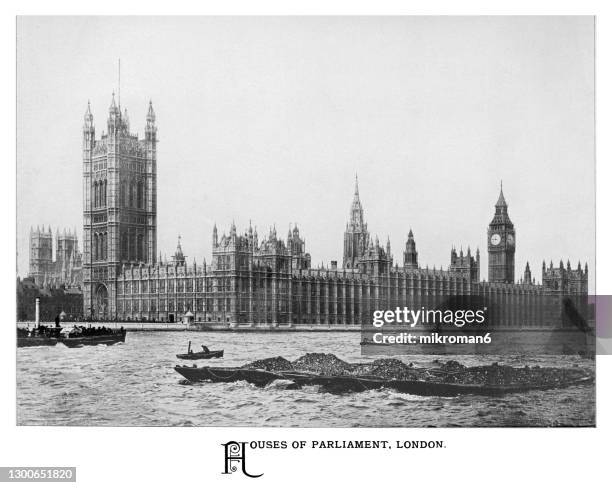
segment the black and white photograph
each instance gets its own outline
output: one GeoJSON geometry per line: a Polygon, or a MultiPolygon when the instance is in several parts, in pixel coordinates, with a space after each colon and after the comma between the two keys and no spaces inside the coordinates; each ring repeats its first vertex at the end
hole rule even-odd
{"type": "Polygon", "coordinates": [[[594,326],[595,264],[595,24],[593,16],[547,17],[24,17],[17,17],[16,306],[16,421],[18,426],[177,427],[596,427],[594,326]]]}

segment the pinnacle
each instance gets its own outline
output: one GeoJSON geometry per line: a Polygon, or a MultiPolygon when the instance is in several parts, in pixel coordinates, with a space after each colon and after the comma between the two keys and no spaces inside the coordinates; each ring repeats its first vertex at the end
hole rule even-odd
{"type": "Polygon", "coordinates": [[[500,185],[500,192],[497,203],[496,202],[496,207],[507,207],[507,202],[506,204],[505,198],[503,192],[503,182],[501,182],[500,185]]]}

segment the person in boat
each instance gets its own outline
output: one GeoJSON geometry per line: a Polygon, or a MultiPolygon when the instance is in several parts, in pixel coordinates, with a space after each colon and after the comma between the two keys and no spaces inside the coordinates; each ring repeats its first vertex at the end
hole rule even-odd
{"type": "Polygon", "coordinates": [[[204,353],[209,353],[210,351],[208,347],[204,345],[201,345],[202,349],[204,353]]]}
{"type": "Polygon", "coordinates": [[[188,345],[188,349],[187,354],[191,355],[192,353],[191,345],[191,341],[189,341],[188,345]]]}
{"type": "Polygon", "coordinates": [[[55,321],[55,328],[60,327],[60,318],[59,313],[57,316],[56,314],[55,321]]]}

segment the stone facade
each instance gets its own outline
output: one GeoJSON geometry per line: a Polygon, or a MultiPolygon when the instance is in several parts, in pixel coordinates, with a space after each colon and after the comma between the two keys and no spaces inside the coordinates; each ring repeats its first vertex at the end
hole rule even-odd
{"type": "Polygon", "coordinates": [[[124,265],[135,265],[139,263],[155,264],[157,247],[156,143],[157,132],[152,102],[148,105],[144,140],[131,133],[127,109],[122,114],[121,107],[117,105],[113,94],[107,121],[107,132],[96,139],[93,116],[88,105],[84,119],[83,134],[83,204],[84,237],[83,276],[84,316],[104,320],[116,317],[116,286],[118,275],[124,265]]]}
{"type": "Polygon", "coordinates": [[[339,269],[333,264],[328,268],[312,268],[304,247],[292,245],[297,239],[301,240],[296,226],[285,241],[279,239],[273,227],[260,243],[257,232],[251,226],[241,235],[233,223],[228,233],[219,238],[216,226],[213,231],[213,252],[211,264],[186,263],[180,243],[172,260],[162,263],[125,267],[118,280],[118,317],[123,320],[178,321],[189,311],[194,314],[196,322],[218,326],[241,327],[259,326],[284,327],[305,324],[316,326],[371,324],[373,311],[407,306],[413,308],[434,308],[451,296],[477,297],[490,306],[490,323],[502,325],[554,325],[561,309],[562,299],[571,295],[585,308],[588,285],[588,266],[571,269],[569,265],[545,268],[543,285],[534,284],[528,263],[523,278],[519,283],[480,281],[480,252],[451,250],[448,269],[419,268],[417,260],[416,244],[412,230],[408,236],[403,266],[394,263],[389,241],[383,248],[377,239],[368,238],[368,243],[353,267],[339,269]]]}

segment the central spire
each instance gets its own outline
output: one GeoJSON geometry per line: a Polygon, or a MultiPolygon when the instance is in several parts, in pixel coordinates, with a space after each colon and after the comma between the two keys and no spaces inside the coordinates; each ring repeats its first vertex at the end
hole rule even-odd
{"type": "Polygon", "coordinates": [[[359,197],[358,178],[356,173],[355,178],[355,185],[354,198],[351,206],[350,217],[350,222],[352,226],[356,226],[360,228],[364,226],[363,213],[363,209],[359,197]]]}

